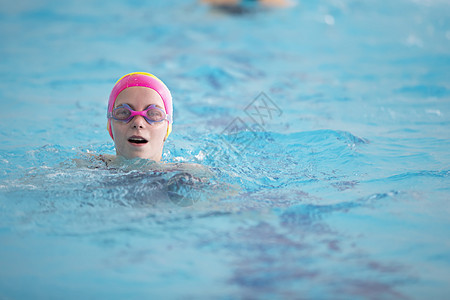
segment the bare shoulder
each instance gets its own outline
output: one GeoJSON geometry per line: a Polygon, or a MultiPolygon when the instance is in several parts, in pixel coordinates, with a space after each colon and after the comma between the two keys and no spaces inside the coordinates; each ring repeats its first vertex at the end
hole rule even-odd
{"type": "Polygon", "coordinates": [[[73,159],[73,161],[76,165],[77,167],[84,168],[82,167],[91,168],[106,167],[115,161],[114,160],[115,156],[106,154],[107,155],[101,154],[99,155],[91,153],[82,153],[80,157],[73,159]]]}
{"type": "Polygon", "coordinates": [[[213,173],[210,169],[210,168],[204,165],[193,163],[167,163],[165,164],[161,164],[161,167],[165,170],[163,171],[174,172],[185,172],[190,174],[193,176],[204,179],[212,178],[214,174],[213,173]]]}
{"type": "Polygon", "coordinates": [[[214,174],[209,167],[200,164],[192,163],[165,163],[144,159],[137,159],[129,160],[116,156],[117,155],[104,154],[82,153],[80,157],[73,159],[77,167],[86,168],[105,168],[120,169],[126,171],[136,170],[145,171],[153,171],[167,173],[173,172],[180,173],[187,173],[199,179],[203,180],[212,178],[214,174]]]}

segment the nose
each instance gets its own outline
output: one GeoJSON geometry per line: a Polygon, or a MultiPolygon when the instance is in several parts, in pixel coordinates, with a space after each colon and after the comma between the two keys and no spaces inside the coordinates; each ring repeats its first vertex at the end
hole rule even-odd
{"type": "Polygon", "coordinates": [[[131,120],[131,124],[132,128],[141,129],[145,128],[146,122],[146,121],[143,116],[137,115],[131,120]]]}

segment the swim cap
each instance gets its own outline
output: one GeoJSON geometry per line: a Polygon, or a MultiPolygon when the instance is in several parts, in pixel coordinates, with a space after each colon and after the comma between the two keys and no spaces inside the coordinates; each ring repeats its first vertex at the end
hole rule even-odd
{"type": "MultiPolygon", "coordinates": [[[[143,72],[134,72],[126,75],[122,77],[117,81],[112,90],[109,98],[108,107],[108,114],[112,112],[117,96],[124,90],[129,87],[146,87],[154,90],[159,94],[163,101],[166,114],[170,115],[172,121],[169,121],[167,132],[165,139],[168,137],[172,130],[173,116],[173,112],[172,97],[170,92],[166,85],[159,79],[155,76],[149,73],[143,72]]],[[[113,140],[114,140],[112,132],[111,123],[111,119],[108,119],[107,128],[110,135],[113,140]]]]}

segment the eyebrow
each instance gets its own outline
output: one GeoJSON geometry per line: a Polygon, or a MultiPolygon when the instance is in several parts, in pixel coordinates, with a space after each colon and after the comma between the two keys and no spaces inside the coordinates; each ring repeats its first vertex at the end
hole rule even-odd
{"type": "MultiPolygon", "coordinates": [[[[146,110],[149,106],[153,105],[160,109],[164,110],[165,112],[165,108],[164,108],[157,104],[150,104],[145,108],[146,110]]],[[[122,105],[126,104],[132,108],[134,110],[136,110],[134,106],[129,103],[121,103],[121,104],[115,107],[116,108],[122,105]]]]}

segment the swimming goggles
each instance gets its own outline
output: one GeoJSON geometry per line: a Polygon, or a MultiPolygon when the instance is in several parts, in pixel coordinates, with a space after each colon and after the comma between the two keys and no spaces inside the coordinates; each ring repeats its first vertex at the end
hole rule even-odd
{"type": "Polygon", "coordinates": [[[171,116],[167,114],[160,108],[152,104],[142,111],[135,111],[127,104],[122,104],[114,109],[107,115],[108,119],[112,118],[112,119],[123,122],[128,123],[134,116],[139,115],[143,117],[150,124],[160,122],[167,120],[171,123],[171,116]]]}

